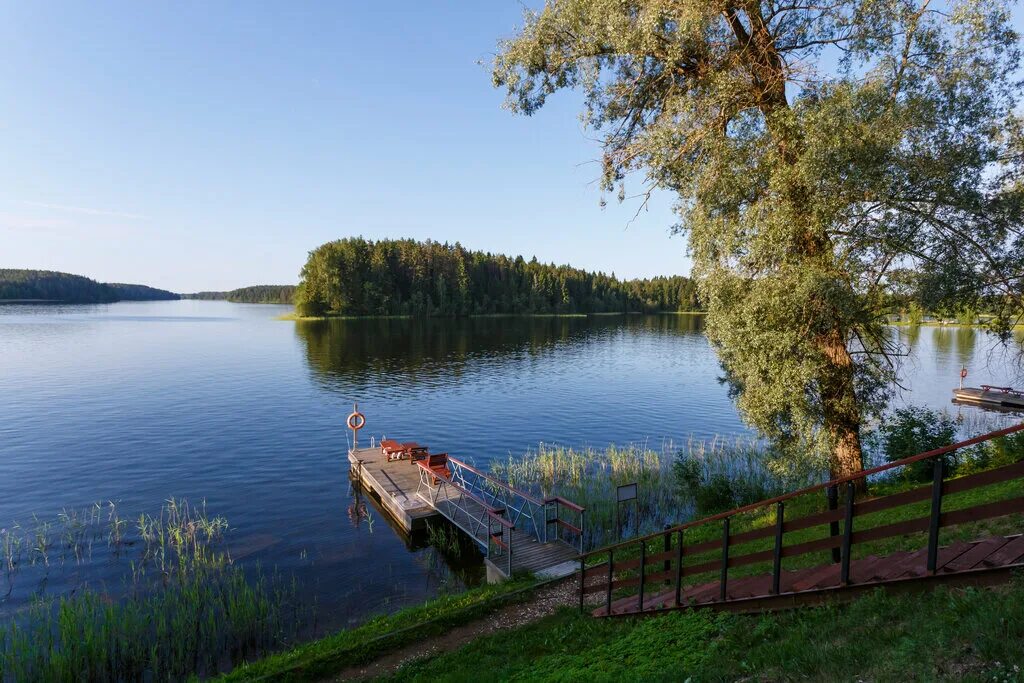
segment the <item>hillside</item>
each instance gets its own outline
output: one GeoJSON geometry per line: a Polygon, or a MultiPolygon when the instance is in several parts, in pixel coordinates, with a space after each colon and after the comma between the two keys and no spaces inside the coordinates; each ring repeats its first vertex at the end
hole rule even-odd
{"type": "Polygon", "coordinates": [[[118,283],[106,284],[82,276],[53,271],[22,269],[0,269],[0,301],[30,301],[64,303],[109,303],[123,300],[142,301],[179,299],[178,294],[142,285],[118,283]]]}
{"type": "Polygon", "coordinates": [[[695,284],[688,278],[679,276],[623,281],[610,274],[588,272],[568,265],[543,264],[536,260],[467,250],[460,245],[407,239],[370,241],[362,238],[347,238],[324,244],[310,253],[295,300],[299,314],[458,316],[489,314],[549,314],[690,311],[700,309],[695,284]]]}
{"type": "Polygon", "coordinates": [[[224,300],[236,303],[258,303],[289,304],[294,303],[294,296],[297,289],[296,285],[255,285],[228,291],[207,291],[185,294],[182,298],[201,300],[224,300]]]}

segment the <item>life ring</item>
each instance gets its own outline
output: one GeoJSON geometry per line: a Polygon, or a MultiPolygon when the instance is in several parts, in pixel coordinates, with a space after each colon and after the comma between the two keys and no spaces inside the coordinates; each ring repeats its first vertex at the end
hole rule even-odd
{"type": "Polygon", "coordinates": [[[364,427],[366,423],[366,419],[364,415],[356,410],[347,417],[347,426],[354,431],[358,431],[364,427]]]}

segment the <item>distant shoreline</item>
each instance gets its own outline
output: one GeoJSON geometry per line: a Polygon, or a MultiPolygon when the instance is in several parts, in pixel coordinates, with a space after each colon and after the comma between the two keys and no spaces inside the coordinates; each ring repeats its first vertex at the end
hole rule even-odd
{"type": "MultiPolygon", "coordinates": [[[[648,313],[636,311],[627,312],[569,313],[507,313],[473,314],[461,317],[466,318],[519,318],[523,317],[540,318],[573,318],[606,317],[641,315],[706,315],[705,311],[663,311],[648,313]]],[[[294,312],[279,316],[275,319],[283,321],[305,322],[331,320],[403,319],[458,319],[448,316],[421,316],[408,314],[404,315],[363,315],[329,314],[321,316],[301,316],[294,312]]]]}

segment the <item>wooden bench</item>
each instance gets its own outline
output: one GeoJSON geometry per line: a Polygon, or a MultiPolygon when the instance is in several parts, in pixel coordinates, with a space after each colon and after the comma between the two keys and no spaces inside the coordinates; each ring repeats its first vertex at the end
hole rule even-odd
{"type": "Polygon", "coordinates": [[[396,440],[382,439],[380,445],[382,454],[389,460],[393,460],[395,455],[400,456],[402,449],[402,444],[396,440]]]}
{"type": "Polygon", "coordinates": [[[450,480],[451,474],[448,464],[448,453],[441,453],[439,454],[429,454],[426,458],[426,467],[434,476],[432,482],[434,486],[439,484],[439,476],[450,480]]]}

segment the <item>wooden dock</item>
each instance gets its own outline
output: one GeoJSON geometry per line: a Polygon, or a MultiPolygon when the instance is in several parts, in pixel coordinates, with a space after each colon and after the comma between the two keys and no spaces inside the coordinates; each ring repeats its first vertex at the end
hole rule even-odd
{"type": "Polygon", "coordinates": [[[443,517],[474,541],[485,554],[489,580],[501,580],[519,572],[530,572],[541,578],[553,578],[572,574],[577,567],[582,538],[583,509],[559,497],[542,501],[522,492],[454,458],[450,459],[451,476],[438,478],[420,465],[407,459],[389,460],[378,446],[350,449],[348,455],[352,475],[366,491],[372,492],[395,522],[408,532],[423,528],[429,518],[443,517]],[[566,538],[566,534],[575,535],[575,541],[566,538]]]}
{"type": "Polygon", "coordinates": [[[408,533],[424,527],[427,519],[439,515],[438,511],[428,503],[416,495],[419,479],[418,469],[407,460],[388,461],[379,447],[368,447],[349,450],[348,455],[353,478],[357,479],[365,490],[373,492],[384,508],[408,533]]]}

